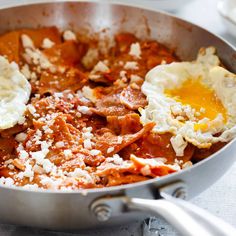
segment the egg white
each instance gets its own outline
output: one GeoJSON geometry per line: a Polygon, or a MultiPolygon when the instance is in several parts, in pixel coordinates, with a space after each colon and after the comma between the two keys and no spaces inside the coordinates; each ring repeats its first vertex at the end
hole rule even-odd
{"type": "Polygon", "coordinates": [[[26,105],[25,105],[28,101],[30,96],[31,90],[31,86],[23,74],[20,72],[17,64],[13,62],[9,63],[4,57],[0,56],[0,129],[6,129],[12,127],[19,122],[23,120],[24,113],[26,110],[26,105]]]}
{"type": "Polygon", "coordinates": [[[213,143],[222,142],[228,142],[236,136],[236,75],[221,67],[219,58],[215,54],[215,48],[210,47],[205,49],[200,50],[196,60],[192,62],[176,62],[165,65],[160,65],[154,68],[147,73],[144,83],[142,87],[142,92],[147,96],[148,104],[144,109],[140,109],[141,117],[141,122],[144,124],[151,122],[156,122],[153,132],[162,133],[171,132],[173,135],[171,142],[177,156],[183,156],[187,144],[191,143],[199,148],[209,148],[213,143]],[[220,112],[215,119],[211,120],[207,118],[197,119],[196,111],[189,105],[184,105],[177,101],[172,97],[166,96],[165,91],[181,87],[184,82],[188,80],[199,80],[201,77],[201,83],[214,90],[217,97],[221,102],[227,112],[227,121],[225,124],[223,116],[220,112]],[[206,124],[207,129],[203,130],[193,128],[197,125],[206,124]],[[215,135],[221,133],[220,137],[215,135]],[[183,116],[186,120],[181,120],[183,116]]]}

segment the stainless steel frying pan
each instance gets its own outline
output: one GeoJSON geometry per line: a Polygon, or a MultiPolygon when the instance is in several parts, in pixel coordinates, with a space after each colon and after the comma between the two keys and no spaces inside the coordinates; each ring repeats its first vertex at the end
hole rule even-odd
{"type": "MultiPolygon", "coordinates": [[[[178,198],[192,198],[207,188],[220,178],[233,163],[235,159],[236,143],[233,141],[210,157],[188,169],[159,179],[154,179],[129,185],[84,191],[63,192],[55,191],[33,191],[16,188],[0,187],[0,221],[4,223],[16,224],[60,230],[88,228],[126,223],[135,219],[140,219],[150,215],[161,215],[177,228],[184,235],[236,235],[236,230],[232,227],[206,212],[178,198]]],[[[74,30],[89,33],[98,32],[106,28],[106,34],[111,35],[117,32],[124,31],[133,33],[142,38],[153,38],[173,49],[181,59],[188,60],[194,59],[200,47],[215,46],[222,61],[231,71],[236,72],[236,54],[235,49],[220,38],[197,26],[167,14],[128,6],[115,5],[103,3],[71,2],[63,2],[45,3],[13,7],[0,10],[0,33],[18,28],[55,25],[61,28],[70,28],[74,30]]]]}

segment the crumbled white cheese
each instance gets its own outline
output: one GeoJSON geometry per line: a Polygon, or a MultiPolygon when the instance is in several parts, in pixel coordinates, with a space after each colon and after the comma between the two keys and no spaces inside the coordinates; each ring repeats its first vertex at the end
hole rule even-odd
{"type": "Polygon", "coordinates": [[[127,87],[127,85],[124,81],[123,79],[117,79],[113,84],[118,87],[123,88],[127,87]]]}
{"type": "Polygon", "coordinates": [[[84,132],[92,132],[93,128],[91,127],[85,127],[81,130],[84,132]]]}
{"type": "Polygon", "coordinates": [[[109,68],[108,67],[104,62],[100,61],[94,66],[94,67],[92,71],[92,73],[100,72],[105,73],[109,72],[109,68]]]}
{"type": "Polygon", "coordinates": [[[26,137],[27,139],[27,134],[22,132],[18,134],[15,136],[15,138],[17,142],[21,142],[25,141],[26,137]]]}
{"type": "Polygon", "coordinates": [[[182,156],[184,155],[184,151],[188,143],[184,140],[183,136],[179,134],[175,135],[177,136],[170,137],[172,138],[170,139],[173,149],[175,150],[176,156],[182,156]]]}
{"type": "Polygon", "coordinates": [[[92,149],[94,150],[90,150],[90,154],[93,156],[99,155],[101,152],[100,150],[92,149]]]}
{"type": "Polygon", "coordinates": [[[6,177],[1,177],[0,180],[0,185],[10,186],[8,187],[10,187],[14,185],[14,180],[13,179],[9,177],[5,178],[6,177]]]}
{"type": "Polygon", "coordinates": [[[92,113],[89,108],[90,107],[84,106],[78,106],[77,109],[80,113],[87,115],[91,115],[92,113]]]}
{"type": "Polygon", "coordinates": [[[132,89],[139,90],[140,88],[140,86],[139,85],[135,83],[131,83],[130,86],[132,89]]]}
{"type": "Polygon", "coordinates": [[[42,164],[43,168],[47,174],[48,173],[52,170],[52,169],[54,166],[54,164],[48,159],[44,159],[42,164]]]}
{"type": "Polygon", "coordinates": [[[96,81],[101,78],[101,75],[97,74],[93,74],[93,70],[89,75],[89,79],[95,81],[96,81]]]}
{"type": "Polygon", "coordinates": [[[125,63],[127,64],[124,65],[124,69],[131,70],[135,70],[139,69],[138,64],[137,62],[133,61],[129,61],[125,63]]]}
{"type": "Polygon", "coordinates": [[[82,179],[82,181],[86,183],[90,183],[94,182],[90,174],[85,170],[79,169],[81,168],[76,168],[72,173],[71,171],[70,176],[74,177],[78,179],[82,179]]]}
{"type": "Polygon", "coordinates": [[[30,152],[31,155],[33,159],[35,159],[37,164],[42,165],[44,160],[47,155],[49,151],[49,148],[51,144],[46,142],[47,141],[44,141],[40,142],[42,141],[38,142],[41,144],[41,150],[39,151],[34,152],[30,152]]]}
{"type": "Polygon", "coordinates": [[[85,103],[89,102],[89,99],[87,99],[81,90],[78,90],[76,93],[76,94],[79,98],[81,102],[85,103]]]}
{"type": "Polygon", "coordinates": [[[84,86],[82,89],[82,94],[84,97],[92,102],[96,102],[97,101],[97,97],[96,97],[93,89],[92,89],[88,86],[84,86]]]}
{"type": "Polygon", "coordinates": [[[191,161],[189,161],[185,162],[182,166],[183,170],[184,169],[191,167],[193,166],[191,165],[193,165],[191,161]]]}
{"type": "Polygon", "coordinates": [[[27,107],[29,112],[34,116],[36,112],[36,110],[35,108],[32,104],[28,104],[27,107]]]}
{"type": "Polygon", "coordinates": [[[117,165],[121,165],[123,163],[123,159],[117,154],[114,154],[113,157],[113,162],[117,165]]]}
{"type": "Polygon", "coordinates": [[[62,98],[63,97],[63,93],[59,92],[56,92],[52,95],[56,98],[62,98]]]}
{"type": "Polygon", "coordinates": [[[63,35],[63,39],[66,41],[72,40],[75,41],[77,40],[77,38],[74,32],[70,31],[71,30],[68,30],[64,31],[63,35]]]}
{"type": "Polygon", "coordinates": [[[137,58],[141,58],[141,48],[139,43],[138,42],[136,43],[131,44],[129,54],[137,58]]]}
{"type": "Polygon", "coordinates": [[[38,174],[42,174],[46,171],[42,168],[44,167],[39,166],[41,165],[35,164],[32,169],[33,169],[34,172],[38,174]]]}
{"type": "Polygon", "coordinates": [[[41,184],[46,186],[48,189],[52,189],[53,190],[58,189],[61,184],[62,184],[63,180],[60,178],[54,179],[51,177],[45,176],[41,176],[40,184],[41,182],[41,184]]]}
{"type": "Polygon", "coordinates": [[[73,94],[69,93],[67,96],[68,99],[71,100],[74,98],[73,94]]]}
{"type": "Polygon", "coordinates": [[[114,151],[114,147],[109,147],[107,150],[107,152],[108,154],[114,151]]]}
{"type": "Polygon", "coordinates": [[[41,128],[44,130],[45,134],[52,134],[53,132],[53,130],[52,129],[47,126],[49,125],[46,125],[41,128]]]}
{"type": "Polygon", "coordinates": [[[118,136],[117,143],[120,144],[122,143],[123,139],[121,136],[118,136]]]}
{"type": "Polygon", "coordinates": [[[140,172],[145,176],[151,175],[151,170],[149,165],[146,165],[140,169],[140,172]]]}
{"type": "Polygon", "coordinates": [[[85,139],[89,139],[93,138],[93,134],[90,132],[83,132],[82,134],[82,138],[85,139]]]}
{"type": "Polygon", "coordinates": [[[84,144],[84,148],[89,149],[93,148],[92,147],[92,143],[90,139],[85,139],[83,143],[84,144]]]}
{"type": "Polygon", "coordinates": [[[36,160],[36,164],[37,163],[41,165],[42,164],[44,159],[46,155],[45,156],[44,152],[40,151],[35,151],[37,152],[32,152],[30,153],[32,157],[32,158],[36,160]]]}
{"type": "Polygon", "coordinates": [[[45,49],[50,48],[56,44],[48,38],[44,38],[43,43],[42,41],[42,46],[41,47],[45,49]]]}
{"type": "Polygon", "coordinates": [[[29,66],[30,65],[26,64],[22,67],[21,72],[28,80],[31,78],[31,72],[29,68],[29,66]]]}
{"type": "Polygon", "coordinates": [[[97,62],[99,58],[99,53],[98,49],[94,48],[89,48],[87,52],[83,58],[82,59],[82,63],[86,69],[91,69],[97,62]]]}
{"type": "Polygon", "coordinates": [[[9,159],[5,161],[4,164],[7,165],[11,164],[13,161],[13,159],[9,159]]]}
{"type": "Polygon", "coordinates": [[[130,77],[130,81],[131,85],[133,83],[138,83],[143,81],[143,80],[140,76],[136,75],[133,75],[133,73],[130,77]]]}
{"type": "Polygon", "coordinates": [[[127,77],[126,76],[127,72],[122,70],[121,72],[120,70],[120,77],[123,82],[127,82],[127,77]]]}
{"type": "Polygon", "coordinates": [[[14,165],[10,164],[9,163],[8,167],[11,171],[12,170],[16,167],[14,165]]]}
{"type": "Polygon", "coordinates": [[[59,148],[66,146],[64,145],[66,144],[62,141],[60,141],[56,143],[55,146],[59,148]]]}
{"type": "Polygon", "coordinates": [[[37,76],[35,72],[31,72],[31,74],[30,78],[31,82],[34,81],[38,80],[37,79],[37,76]]]}
{"type": "Polygon", "coordinates": [[[23,55],[24,59],[28,62],[26,63],[32,64],[32,63],[37,66],[37,72],[40,73],[41,71],[41,69],[50,69],[51,72],[52,70],[56,71],[55,65],[51,64],[46,55],[39,50],[37,49],[25,48],[25,53],[23,55]]]}
{"type": "Polygon", "coordinates": [[[32,169],[32,165],[30,165],[29,161],[26,161],[25,165],[25,169],[24,172],[20,172],[18,175],[19,178],[19,174],[22,173],[24,177],[27,177],[31,179],[31,181],[34,176],[34,171],[32,169]]]}
{"type": "Polygon", "coordinates": [[[76,116],[79,118],[83,117],[82,116],[80,112],[76,112],[76,116]]]}
{"type": "Polygon", "coordinates": [[[119,166],[123,164],[124,162],[124,160],[117,154],[115,154],[111,157],[106,158],[106,162],[108,163],[112,163],[116,165],[120,165],[119,166]]]}
{"type": "Polygon", "coordinates": [[[64,155],[67,157],[71,156],[72,155],[72,151],[69,149],[67,149],[63,151],[64,155]]]}
{"type": "Polygon", "coordinates": [[[34,44],[32,40],[28,35],[24,34],[22,34],[21,37],[22,44],[24,48],[29,48],[34,49],[35,48],[34,44]]]}

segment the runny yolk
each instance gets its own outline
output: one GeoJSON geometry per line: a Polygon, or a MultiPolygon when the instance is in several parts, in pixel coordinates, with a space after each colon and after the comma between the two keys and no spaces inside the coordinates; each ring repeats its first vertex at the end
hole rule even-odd
{"type": "Polygon", "coordinates": [[[216,97],[214,90],[201,83],[200,79],[197,80],[188,80],[184,82],[180,88],[170,89],[172,90],[166,90],[165,92],[169,97],[173,97],[176,101],[180,102],[184,105],[189,105],[193,108],[198,112],[201,114],[198,117],[196,116],[199,120],[206,117],[210,119],[211,120],[215,119],[220,112],[222,114],[224,118],[224,122],[228,121],[227,120],[227,112],[225,108],[222,104],[220,100],[216,97]],[[203,109],[200,108],[204,108],[204,112],[199,112],[203,109]]]}

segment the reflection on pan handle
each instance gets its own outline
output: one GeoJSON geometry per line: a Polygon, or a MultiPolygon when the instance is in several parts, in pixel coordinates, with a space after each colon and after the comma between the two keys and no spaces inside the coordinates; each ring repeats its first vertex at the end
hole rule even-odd
{"type": "MultiPolygon", "coordinates": [[[[127,190],[125,195],[115,196],[105,196],[94,200],[90,207],[91,211],[98,221],[104,222],[116,216],[121,216],[128,211],[143,211],[151,213],[154,216],[161,216],[174,227],[184,236],[236,236],[236,229],[232,226],[219,218],[200,208],[184,200],[187,196],[187,186],[184,182],[178,181],[177,182],[168,184],[168,185],[161,187],[156,190],[152,189],[154,199],[146,199],[131,197],[131,193],[127,190]]],[[[142,191],[149,190],[144,188],[142,191]]]]}
{"type": "Polygon", "coordinates": [[[217,236],[215,235],[224,236],[236,236],[236,229],[227,223],[217,217],[198,207],[190,203],[183,200],[174,198],[167,194],[163,193],[162,194],[163,199],[155,200],[144,199],[134,198],[126,198],[126,204],[129,210],[138,210],[147,211],[157,216],[161,216],[168,222],[176,228],[181,234],[181,235],[196,236],[202,235],[207,236],[217,236]]]}

